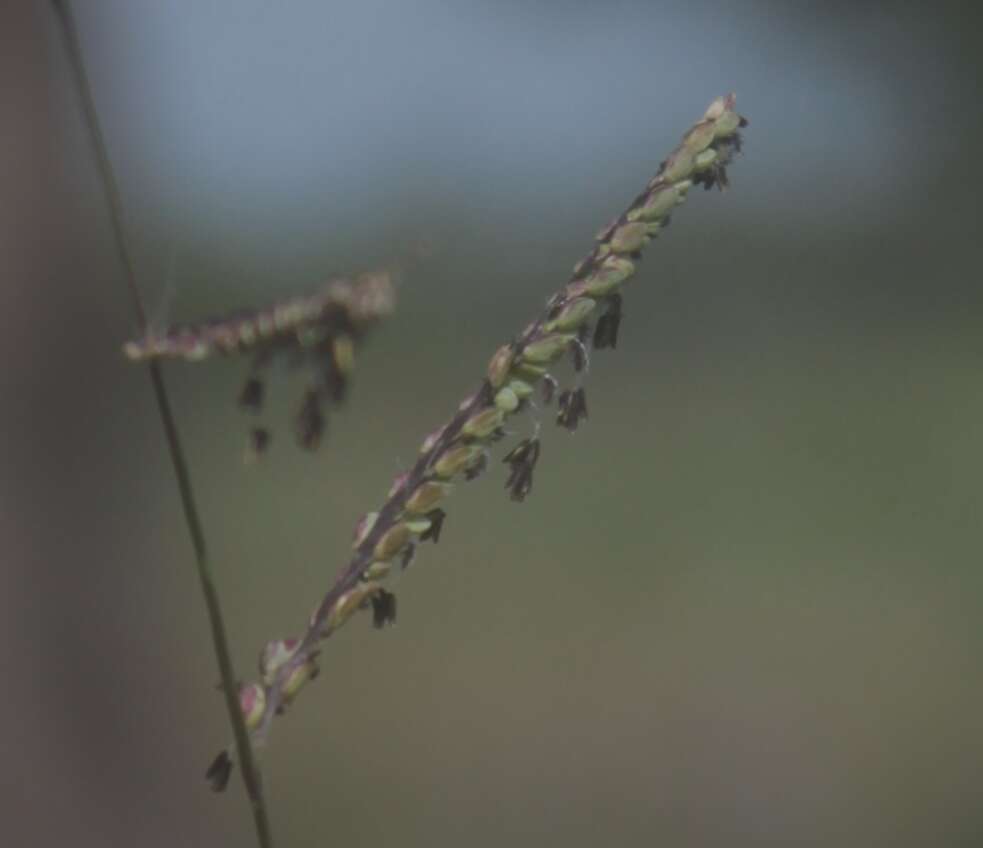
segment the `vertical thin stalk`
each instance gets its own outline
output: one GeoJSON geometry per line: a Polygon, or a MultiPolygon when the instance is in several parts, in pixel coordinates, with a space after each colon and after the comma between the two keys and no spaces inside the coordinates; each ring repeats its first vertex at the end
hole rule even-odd
{"type": "MultiPolygon", "coordinates": [[[[151,359],[148,366],[156,400],[176,478],[184,514],[195,555],[197,570],[208,614],[214,648],[220,670],[222,687],[235,739],[237,754],[247,792],[250,799],[260,848],[272,848],[272,839],[259,774],[240,706],[237,680],[232,664],[218,595],[211,572],[203,528],[196,506],[189,472],[159,363],[151,359]]],[[[76,24],[68,0],[51,0],[61,28],[107,200],[118,253],[141,333],[147,330],[146,313],[138,287],[130,248],[124,227],[121,198],[101,129],[84,63],[76,24]]]]}

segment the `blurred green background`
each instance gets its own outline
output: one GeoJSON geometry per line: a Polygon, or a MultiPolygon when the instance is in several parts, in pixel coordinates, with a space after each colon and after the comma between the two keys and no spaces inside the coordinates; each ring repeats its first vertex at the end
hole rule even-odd
{"type": "MultiPolygon", "coordinates": [[[[346,558],[352,526],[479,377],[493,348],[526,323],[714,96],[733,89],[751,124],[727,194],[694,193],[628,287],[619,350],[596,355],[587,389],[592,419],[574,436],[548,426],[534,493],[522,506],[507,501],[502,467],[455,495],[444,535],[398,583],[399,625],[380,634],[361,616],[325,647],[322,676],[277,726],[263,764],[278,845],[541,845],[983,845],[983,650],[980,499],[983,405],[977,163],[980,65],[971,4],[605,3],[163,3],[110,1],[76,5],[90,76],[122,188],[144,293],[157,320],[185,320],[311,288],[330,275],[375,267],[426,241],[434,251],[403,280],[397,312],[360,353],[351,399],[314,457],[295,448],[286,422],[301,386],[285,374],[270,386],[275,443],[263,465],[241,465],[245,419],[234,406],[244,360],[165,369],[191,463],[240,674],[249,676],[262,643],[297,631],[346,558]]],[[[4,27],[5,249],[3,300],[2,552],[4,829],[19,844],[251,845],[254,839],[241,784],[212,797],[201,773],[229,734],[192,557],[146,373],[122,360],[119,346],[135,329],[58,32],[43,2],[4,27]]]]}

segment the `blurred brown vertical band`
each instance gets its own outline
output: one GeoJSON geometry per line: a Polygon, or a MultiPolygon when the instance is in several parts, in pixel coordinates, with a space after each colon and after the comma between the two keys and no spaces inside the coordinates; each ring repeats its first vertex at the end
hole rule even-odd
{"type": "MultiPolygon", "coordinates": [[[[195,503],[190,475],[171,408],[159,363],[152,359],[148,364],[155,396],[176,478],[185,518],[195,554],[198,574],[209,618],[213,643],[220,671],[223,691],[234,734],[236,748],[245,786],[250,800],[260,848],[271,848],[273,843],[258,770],[240,707],[236,677],[232,664],[218,596],[211,573],[203,529],[195,503]]],[[[147,330],[146,314],[137,284],[131,253],[124,227],[120,195],[101,129],[85,68],[75,21],[68,0],[51,0],[63,33],[67,51],[108,204],[117,250],[141,333],[147,330]]]]}

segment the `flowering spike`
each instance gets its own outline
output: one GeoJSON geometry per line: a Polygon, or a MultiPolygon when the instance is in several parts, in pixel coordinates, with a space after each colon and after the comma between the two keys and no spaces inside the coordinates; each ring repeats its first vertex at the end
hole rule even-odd
{"type": "MultiPolygon", "coordinates": [[[[593,328],[593,341],[599,347],[615,347],[621,309],[620,286],[635,272],[635,252],[668,223],[670,214],[693,184],[725,186],[727,165],[740,148],[739,127],[747,123],[736,114],[732,97],[713,103],[701,123],[688,134],[633,203],[602,232],[592,251],[577,264],[573,278],[550,298],[543,313],[494,356],[479,387],[462,401],[445,426],[428,437],[419,456],[405,479],[380,508],[371,531],[357,535],[361,543],[312,616],[302,642],[305,655],[292,657],[267,692],[266,716],[253,736],[264,741],[270,719],[295,690],[279,687],[287,673],[307,666],[310,648],[342,625],[355,611],[372,606],[374,624],[389,620],[386,597],[376,577],[382,577],[384,560],[376,554],[393,554],[393,561],[405,564],[419,541],[438,540],[446,513],[436,506],[451,488],[439,475],[460,469],[462,453],[450,453],[461,445],[478,448],[483,462],[488,443],[502,436],[505,420],[514,398],[531,404],[530,397],[538,383],[548,399],[557,386],[546,367],[576,344],[584,366],[596,301],[604,299],[605,309],[593,328]],[[589,310],[576,301],[589,298],[594,303],[589,310]]],[[[509,469],[506,486],[512,499],[520,502],[529,495],[541,449],[538,434],[521,441],[502,459],[509,469]]],[[[573,431],[587,415],[586,392],[579,386],[561,393],[557,421],[573,431]]],[[[465,475],[479,470],[481,461],[463,465],[465,475]]]]}
{"type": "Polygon", "coordinates": [[[230,354],[250,349],[266,341],[295,341],[299,332],[320,325],[348,323],[360,332],[391,312],[395,301],[395,292],[389,272],[362,275],[354,284],[348,279],[332,280],[315,293],[288,299],[259,310],[232,313],[229,317],[211,318],[197,323],[176,325],[159,334],[152,333],[124,344],[126,358],[137,361],[162,358],[200,359],[213,353],[230,354]]]}
{"type": "MultiPolygon", "coordinates": [[[[148,330],[143,337],[126,343],[122,349],[127,358],[139,362],[172,357],[194,362],[216,354],[254,353],[251,371],[238,394],[238,405],[246,412],[259,412],[264,404],[265,386],[259,372],[277,356],[283,356],[291,366],[307,366],[315,377],[310,390],[305,394],[292,423],[298,444],[311,451],[320,445],[325,427],[324,404],[340,405],[344,401],[354,364],[355,350],[372,325],[390,313],[394,302],[393,273],[386,271],[361,275],[357,280],[332,280],[313,293],[280,301],[259,310],[241,310],[225,316],[188,324],[174,325],[160,332],[148,330]]],[[[265,446],[253,438],[254,446],[246,455],[246,462],[255,461],[265,446]]]]}

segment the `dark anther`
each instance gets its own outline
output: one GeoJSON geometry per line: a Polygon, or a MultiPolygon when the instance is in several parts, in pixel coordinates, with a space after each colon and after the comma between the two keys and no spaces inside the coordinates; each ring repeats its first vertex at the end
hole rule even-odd
{"type": "Polygon", "coordinates": [[[541,448],[540,443],[538,438],[528,438],[522,440],[510,451],[503,457],[502,462],[508,464],[512,464],[529,462],[534,465],[539,457],[541,448]]]}
{"type": "Polygon", "coordinates": [[[571,345],[571,351],[574,370],[578,373],[583,371],[587,362],[586,348],[582,343],[576,342],[571,345]]]}
{"type": "Polygon", "coordinates": [[[209,783],[213,792],[220,792],[224,791],[228,784],[233,766],[233,764],[227,750],[223,750],[213,761],[206,772],[205,777],[209,783]]]}
{"type": "Polygon", "coordinates": [[[416,548],[414,544],[408,544],[403,550],[400,556],[400,566],[401,570],[406,570],[414,560],[416,548]]]}
{"type": "Polygon", "coordinates": [[[348,389],[348,379],[333,367],[329,367],[326,371],[324,378],[325,387],[328,395],[335,406],[341,405],[344,401],[347,395],[348,389]]]}
{"type": "Polygon", "coordinates": [[[259,412],[262,408],[264,396],[264,383],[258,376],[252,376],[247,379],[240,392],[238,399],[238,403],[240,407],[247,411],[254,412],[259,412]]]}
{"type": "Polygon", "coordinates": [[[540,443],[538,438],[522,440],[503,458],[503,462],[510,466],[509,475],[505,486],[509,491],[511,500],[522,502],[530,492],[532,487],[533,471],[540,455],[540,443]]]}
{"type": "Polygon", "coordinates": [[[374,628],[380,628],[394,623],[396,619],[396,612],[397,604],[395,595],[385,590],[380,589],[373,595],[371,599],[373,622],[374,628]]]}
{"type": "Polygon", "coordinates": [[[487,454],[482,453],[477,460],[464,470],[464,476],[467,481],[471,481],[479,477],[487,468],[488,461],[487,454]]]}
{"type": "Polygon", "coordinates": [[[615,349],[617,345],[618,332],[622,315],[622,298],[620,294],[611,294],[605,301],[607,307],[605,312],[598,320],[595,327],[593,339],[593,347],[599,350],[608,348],[615,349]]]}
{"type": "Polygon", "coordinates": [[[581,419],[586,419],[588,415],[585,392],[583,388],[572,390],[567,390],[561,393],[558,403],[557,423],[571,432],[576,431],[581,419]]]}
{"type": "Polygon", "coordinates": [[[295,421],[295,432],[299,444],[306,449],[311,450],[316,449],[320,442],[325,428],[326,421],[321,409],[321,401],[318,391],[311,389],[306,392],[295,421]]]}
{"type": "Polygon", "coordinates": [[[525,466],[517,466],[511,470],[507,486],[509,490],[511,500],[518,502],[523,502],[527,495],[531,492],[533,475],[531,467],[525,466]]]}
{"type": "Polygon", "coordinates": [[[333,353],[330,349],[327,353],[323,354],[326,358],[322,366],[323,380],[327,395],[335,406],[341,405],[347,396],[348,390],[348,379],[337,364],[333,353]]]}
{"type": "Polygon", "coordinates": [[[267,429],[260,427],[255,427],[250,430],[248,437],[246,452],[246,460],[251,461],[255,460],[262,456],[268,449],[271,441],[271,433],[267,429]]]}
{"type": "Polygon", "coordinates": [[[716,167],[712,166],[705,170],[692,176],[693,182],[697,185],[703,186],[704,190],[709,190],[715,186],[717,180],[716,171],[716,167]]]}
{"type": "Polygon", "coordinates": [[[721,160],[714,164],[706,170],[693,176],[693,180],[697,185],[702,185],[705,190],[709,190],[716,186],[721,189],[726,188],[729,184],[725,166],[726,162],[726,158],[721,158],[721,160]]]}
{"type": "Polygon", "coordinates": [[[446,517],[446,512],[440,508],[435,508],[426,514],[426,518],[431,522],[429,528],[420,535],[420,541],[432,540],[436,544],[439,540],[443,523],[446,517]]]}
{"type": "Polygon", "coordinates": [[[551,405],[555,392],[558,387],[558,382],[552,375],[548,374],[543,376],[540,387],[542,400],[545,405],[551,405]]]}
{"type": "Polygon", "coordinates": [[[585,324],[578,331],[577,338],[571,346],[571,352],[574,370],[578,373],[582,372],[589,364],[589,354],[587,345],[590,338],[590,329],[589,325],[585,324]]]}

